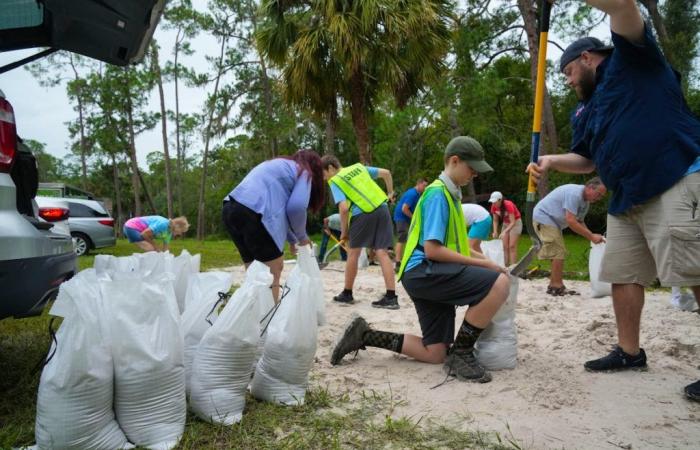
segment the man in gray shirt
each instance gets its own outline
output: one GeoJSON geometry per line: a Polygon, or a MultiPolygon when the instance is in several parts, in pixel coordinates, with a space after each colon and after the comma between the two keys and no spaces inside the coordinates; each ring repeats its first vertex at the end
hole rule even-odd
{"type": "Polygon", "coordinates": [[[584,185],[568,184],[557,187],[541,200],[536,206],[533,213],[533,220],[535,229],[542,242],[542,247],[538,254],[538,258],[551,260],[551,269],[550,282],[546,292],[551,295],[558,296],[570,294],[576,294],[576,292],[567,290],[563,283],[563,268],[566,251],[562,231],[568,227],[573,231],[594,243],[604,242],[603,236],[590,231],[583,221],[588,211],[590,203],[597,202],[605,196],[606,188],[597,176],[584,185]]]}

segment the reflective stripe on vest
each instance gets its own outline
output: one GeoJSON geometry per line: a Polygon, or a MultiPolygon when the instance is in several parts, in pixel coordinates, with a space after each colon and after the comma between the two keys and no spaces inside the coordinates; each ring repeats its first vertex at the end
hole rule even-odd
{"type": "Polygon", "coordinates": [[[442,181],[437,178],[425,191],[419,200],[412,217],[408,236],[398,275],[399,281],[403,274],[407,264],[412,254],[417,247],[420,240],[422,225],[422,205],[425,199],[432,195],[436,195],[435,190],[440,190],[447,200],[448,205],[449,215],[444,245],[450,249],[468,257],[470,253],[467,238],[467,229],[461,205],[457,204],[442,181]]]}
{"type": "Polygon", "coordinates": [[[355,204],[365,213],[369,213],[375,210],[382,204],[387,201],[388,197],[372,178],[364,165],[358,163],[342,169],[329,180],[329,184],[335,184],[344,194],[351,204],[355,204]]]}

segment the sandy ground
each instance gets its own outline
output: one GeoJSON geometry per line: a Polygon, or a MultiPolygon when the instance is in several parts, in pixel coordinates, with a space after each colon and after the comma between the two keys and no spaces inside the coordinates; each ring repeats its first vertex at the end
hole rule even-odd
{"type": "MultiPolygon", "coordinates": [[[[354,291],[356,304],[348,306],[335,304],[331,297],[343,290],[343,263],[333,262],[323,272],[328,323],[320,329],[316,363],[312,370],[311,382],[336,392],[381,391],[397,401],[394,417],[407,416],[416,421],[430,417],[454,427],[500,433],[504,437],[512,436],[525,448],[607,449],[624,448],[700,448],[700,403],[687,401],[682,394],[682,387],[700,377],[700,314],[677,311],[669,303],[670,293],[660,291],[648,293],[642,323],[642,345],[647,352],[649,369],[643,372],[589,373],[583,369],[582,362],[605,355],[616,341],[616,330],[610,297],[591,299],[587,282],[567,282],[568,287],[581,292],[581,296],[553,297],[544,294],[547,280],[521,281],[516,312],[518,336],[518,365],[514,370],[493,371],[493,382],[486,384],[465,383],[454,380],[432,389],[445,379],[441,366],[422,363],[379,349],[361,350],[355,360],[349,354],[341,365],[333,368],[328,361],[335,339],[352,313],[359,313],[378,329],[421,335],[416,313],[402,286],[397,287],[401,309],[394,311],[371,308],[370,303],[382,295],[384,288],[379,268],[372,266],[359,272],[354,291]]],[[[460,308],[456,319],[461,322],[464,311],[460,308]]],[[[242,267],[232,269],[243,277],[242,267]]]]}

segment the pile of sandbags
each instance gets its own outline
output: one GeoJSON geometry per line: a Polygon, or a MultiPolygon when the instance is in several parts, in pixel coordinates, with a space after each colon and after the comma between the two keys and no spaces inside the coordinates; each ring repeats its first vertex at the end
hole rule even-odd
{"type": "Polygon", "coordinates": [[[510,276],[510,292],[506,301],[492,319],[491,323],[481,334],[475,345],[475,355],[480,364],[487,369],[491,370],[510,369],[515,368],[517,361],[517,331],[515,321],[515,309],[517,301],[519,278],[515,276],[510,276]]]}
{"type": "Polygon", "coordinates": [[[62,286],[50,314],[64,318],[42,372],[37,405],[36,436],[37,449],[124,449],[136,446],[160,450],[172,449],[177,445],[184,431],[187,406],[204,420],[227,425],[240,421],[248,387],[257,398],[285,404],[303,404],[316,349],[318,325],[325,323],[325,307],[320,270],[310,247],[300,247],[296,265],[285,285],[281,302],[275,305],[270,288],[273,278],[268,266],[256,261],[249,266],[243,282],[231,297],[232,274],[220,272],[199,273],[200,256],[184,252],[179,256],[153,252],[122,257],[97,255],[93,269],[84,270],[62,286]]]}
{"type": "Polygon", "coordinates": [[[178,277],[189,280],[199,265],[199,258],[185,253],[177,257],[167,253],[150,252],[121,258],[103,255],[96,256],[94,269],[84,270],[62,285],[50,314],[64,318],[42,372],[37,403],[36,431],[37,449],[77,449],[132,448],[131,443],[146,448],[165,450],[176,447],[184,431],[186,415],[185,376],[181,320],[175,288],[178,277]]]}

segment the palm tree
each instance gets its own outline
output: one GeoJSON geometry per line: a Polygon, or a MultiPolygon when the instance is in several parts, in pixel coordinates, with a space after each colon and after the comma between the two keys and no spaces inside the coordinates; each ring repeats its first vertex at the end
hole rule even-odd
{"type": "Polygon", "coordinates": [[[330,119],[338,96],[349,105],[362,163],[371,163],[370,141],[368,119],[378,96],[386,91],[393,95],[399,107],[403,107],[426,83],[437,79],[444,68],[443,59],[450,45],[450,31],[449,26],[451,2],[447,0],[264,0],[261,7],[266,20],[256,35],[260,50],[273,64],[282,69],[285,97],[289,103],[303,106],[330,119]]]}

